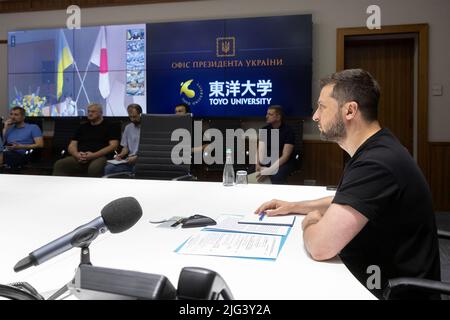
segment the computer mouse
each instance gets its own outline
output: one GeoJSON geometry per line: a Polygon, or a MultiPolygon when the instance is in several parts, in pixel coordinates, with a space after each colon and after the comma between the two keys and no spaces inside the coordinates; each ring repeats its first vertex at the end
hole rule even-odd
{"type": "Polygon", "coordinates": [[[212,225],[217,225],[216,221],[208,217],[201,215],[196,214],[185,219],[182,224],[182,228],[189,228],[202,227],[212,225]]]}

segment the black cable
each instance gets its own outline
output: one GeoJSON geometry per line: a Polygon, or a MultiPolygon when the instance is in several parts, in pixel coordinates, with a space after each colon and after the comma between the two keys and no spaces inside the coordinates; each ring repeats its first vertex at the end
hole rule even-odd
{"type": "Polygon", "coordinates": [[[45,300],[32,286],[25,282],[16,283],[9,285],[4,285],[0,284],[0,296],[8,299],[17,300],[45,300]]]}
{"type": "Polygon", "coordinates": [[[149,223],[154,224],[158,224],[167,222],[172,221],[177,221],[180,219],[176,220],[178,219],[167,219],[165,220],[161,220],[155,221],[149,220],[149,223]]]}

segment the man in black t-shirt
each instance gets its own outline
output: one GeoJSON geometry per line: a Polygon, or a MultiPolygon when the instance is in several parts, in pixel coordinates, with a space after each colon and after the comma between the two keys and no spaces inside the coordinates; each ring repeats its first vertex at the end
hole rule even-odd
{"type": "Polygon", "coordinates": [[[88,122],[82,125],[78,128],[71,141],[68,148],[69,156],[56,162],[53,171],[53,175],[60,176],[68,176],[87,175],[93,177],[102,177],[106,161],[106,157],[116,150],[119,144],[120,134],[120,129],[116,128],[103,119],[102,112],[102,106],[98,104],[92,104],[88,106],[88,122]]]}
{"type": "Polygon", "coordinates": [[[293,153],[295,141],[295,136],[294,132],[288,125],[284,123],[284,115],[281,106],[273,105],[268,108],[266,115],[266,121],[267,125],[262,128],[258,142],[258,151],[256,157],[255,172],[248,177],[250,183],[254,182],[278,184],[286,184],[288,176],[292,171],[294,167],[294,155],[293,153]],[[272,141],[272,130],[278,130],[278,140],[272,141]],[[276,151],[278,155],[273,155],[271,151],[276,151]]]}
{"type": "MultiPolygon", "coordinates": [[[[323,139],[335,142],[352,157],[347,164],[334,196],[311,201],[289,202],[274,200],[262,204],[255,213],[266,212],[268,216],[292,213],[307,214],[302,223],[304,244],[313,259],[323,261],[339,255],[349,269],[361,283],[380,299],[388,279],[402,277],[414,277],[435,280],[440,280],[440,270],[439,251],[435,219],[429,187],[422,173],[412,157],[388,129],[381,128],[377,120],[377,112],[380,93],[376,80],[366,71],[358,69],[340,71],[320,81],[322,88],[313,120],[317,123],[323,139]]],[[[392,298],[435,298],[438,296],[408,289],[392,298]]]]}

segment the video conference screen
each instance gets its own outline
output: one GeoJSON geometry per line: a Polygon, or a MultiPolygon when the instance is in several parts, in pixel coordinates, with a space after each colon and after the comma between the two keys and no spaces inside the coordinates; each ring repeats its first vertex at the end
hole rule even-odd
{"type": "Polygon", "coordinates": [[[28,116],[61,117],[85,116],[88,103],[96,102],[103,105],[105,116],[127,116],[126,107],[131,103],[139,103],[147,113],[173,113],[176,104],[187,103],[195,117],[231,117],[264,116],[269,105],[282,105],[288,116],[306,117],[311,115],[312,39],[312,15],[288,16],[141,24],[88,27],[77,29],[46,29],[8,32],[8,75],[10,108],[17,105],[24,107],[28,116]]]}
{"type": "Polygon", "coordinates": [[[127,116],[126,106],[131,103],[137,103],[146,109],[145,64],[145,49],[146,45],[145,24],[84,27],[80,29],[51,29],[10,32],[8,46],[8,75],[10,108],[16,105],[24,107],[28,116],[46,116],[57,117],[86,115],[86,108],[89,103],[96,102],[102,104],[105,116],[127,116]]]}

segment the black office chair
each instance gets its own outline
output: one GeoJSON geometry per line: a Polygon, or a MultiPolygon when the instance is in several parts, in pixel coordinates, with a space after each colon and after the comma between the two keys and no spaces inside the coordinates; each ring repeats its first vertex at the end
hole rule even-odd
{"type": "MultiPolygon", "coordinates": [[[[42,160],[42,158],[43,148],[37,148],[35,149],[31,149],[27,150],[26,155],[27,153],[27,163],[30,165],[39,164],[42,160]]],[[[27,117],[25,120],[26,123],[33,124],[37,125],[43,134],[43,122],[42,118],[27,117]]]]}
{"type": "Polygon", "coordinates": [[[76,131],[80,125],[85,120],[77,117],[78,118],[57,118],[55,119],[53,139],[52,140],[52,156],[54,161],[58,160],[63,157],[67,155],[67,149],[70,142],[76,131]]]}
{"type": "Polygon", "coordinates": [[[126,172],[107,175],[103,178],[118,178],[131,177],[139,179],[180,180],[195,180],[195,178],[191,173],[191,158],[192,118],[191,114],[180,115],[168,114],[143,114],[141,117],[141,125],[139,146],[137,159],[134,173],[126,172]],[[184,129],[191,137],[191,139],[182,139],[182,141],[171,141],[172,133],[178,129],[184,129]],[[189,150],[189,154],[179,153],[173,156],[176,158],[172,160],[172,151],[176,146],[185,150],[189,150]]]}
{"type": "Polygon", "coordinates": [[[191,173],[191,155],[190,151],[192,145],[190,140],[193,138],[192,131],[192,114],[181,115],[165,114],[144,114],[141,118],[141,124],[139,148],[137,161],[135,167],[135,178],[144,179],[183,180],[193,180],[191,173]],[[181,141],[172,141],[172,133],[178,129],[184,129],[192,138],[188,140],[184,139],[181,141]],[[176,159],[172,159],[172,151],[175,146],[189,150],[189,154],[179,154],[175,155],[176,159]],[[174,160],[182,163],[173,163],[174,160]]]}
{"type": "Polygon", "coordinates": [[[302,169],[303,159],[304,158],[303,153],[304,152],[303,147],[303,120],[293,120],[287,119],[286,124],[290,126],[293,130],[295,135],[295,140],[293,154],[294,152],[294,168],[292,172],[291,171],[291,175],[301,170],[302,169]]]}
{"type": "MultiPolygon", "coordinates": [[[[221,163],[215,163],[207,166],[206,170],[210,172],[222,172],[224,165],[226,157],[226,149],[230,148],[234,151],[233,155],[234,167],[235,170],[248,170],[248,155],[245,155],[245,163],[239,163],[238,158],[237,142],[235,138],[234,141],[227,141],[226,136],[226,130],[229,129],[235,130],[242,129],[241,123],[240,119],[210,119],[208,122],[209,129],[216,129],[220,131],[222,135],[223,139],[223,146],[221,163]]],[[[215,154],[211,154],[210,157],[215,157],[215,154]]]]}
{"type": "Polygon", "coordinates": [[[48,149],[47,157],[42,157],[42,153],[43,149],[39,150],[30,150],[30,159],[29,164],[24,172],[25,173],[37,173],[50,175],[52,172],[54,163],[58,160],[68,155],[67,149],[71,139],[72,138],[83,119],[78,117],[71,117],[69,118],[55,118],[53,136],[49,146],[44,146],[44,149],[48,149]],[[38,154],[34,155],[35,151],[38,154]]]}
{"type": "Polygon", "coordinates": [[[436,213],[436,218],[437,222],[439,243],[441,270],[441,281],[430,280],[419,278],[409,278],[409,277],[390,279],[383,294],[385,299],[390,299],[395,296],[396,292],[400,291],[409,290],[419,291],[440,294],[442,300],[450,300],[450,213],[436,213]]]}

